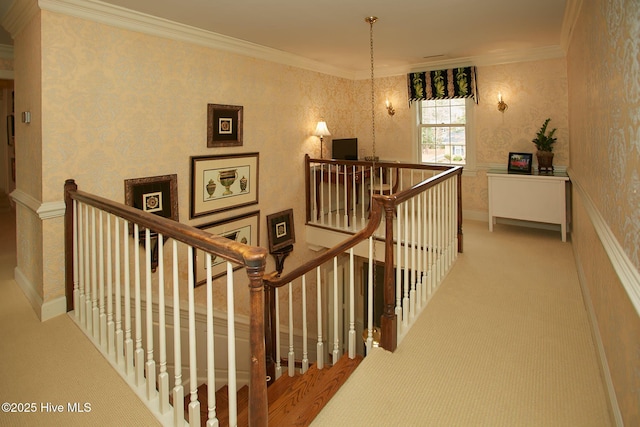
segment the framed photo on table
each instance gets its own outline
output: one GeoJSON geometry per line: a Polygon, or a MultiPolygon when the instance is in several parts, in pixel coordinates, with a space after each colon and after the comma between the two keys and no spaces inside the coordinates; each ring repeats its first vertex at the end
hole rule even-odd
{"type": "Polygon", "coordinates": [[[218,147],[239,146],[243,146],[243,107],[230,105],[208,104],[207,109],[207,147],[218,147]]]}
{"type": "Polygon", "coordinates": [[[258,193],[259,153],[254,153],[214,156],[203,156],[191,157],[191,200],[190,213],[191,219],[214,213],[258,203],[258,193]]]}
{"type": "MultiPolygon", "coordinates": [[[[259,246],[259,211],[255,211],[247,214],[237,216],[219,221],[198,226],[196,227],[215,235],[221,236],[233,241],[253,246],[259,246]]],[[[206,258],[205,252],[197,248],[194,252],[194,286],[199,286],[206,283],[207,269],[205,258],[206,258]]],[[[212,255],[211,264],[211,274],[213,279],[223,276],[226,272],[226,262],[223,258],[212,255]]],[[[234,265],[234,271],[240,269],[241,265],[234,265]]]]}
{"type": "Polygon", "coordinates": [[[532,153],[525,153],[509,152],[508,168],[507,169],[508,173],[512,173],[531,174],[532,168],[532,153]]]}

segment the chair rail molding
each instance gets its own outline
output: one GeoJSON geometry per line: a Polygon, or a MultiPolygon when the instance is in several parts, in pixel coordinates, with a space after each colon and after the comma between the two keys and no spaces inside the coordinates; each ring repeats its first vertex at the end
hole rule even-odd
{"type": "Polygon", "coordinates": [[[46,202],[43,203],[39,201],[32,196],[19,189],[15,189],[9,196],[17,203],[27,208],[38,215],[38,217],[42,220],[50,219],[64,216],[66,207],[64,201],[46,202]]]}

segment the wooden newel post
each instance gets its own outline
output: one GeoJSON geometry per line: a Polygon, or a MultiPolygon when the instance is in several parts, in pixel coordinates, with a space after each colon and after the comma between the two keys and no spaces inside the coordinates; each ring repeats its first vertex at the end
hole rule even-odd
{"type": "Polygon", "coordinates": [[[65,211],[64,228],[65,254],[65,283],[66,305],[66,312],[70,311],[74,309],[74,259],[73,246],[75,229],[73,229],[74,221],[74,216],[73,201],[70,192],[77,191],[77,185],[73,179],[69,179],[65,181],[64,190],[65,211]]]}
{"type": "Polygon", "coordinates": [[[249,426],[256,427],[268,426],[267,378],[265,358],[264,289],[263,279],[266,261],[266,250],[259,263],[247,263],[247,273],[250,281],[249,285],[250,295],[250,350],[251,354],[250,363],[249,413],[249,426]]]}
{"type": "Polygon", "coordinates": [[[392,352],[397,348],[397,317],[395,313],[395,283],[393,271],[394,271],[393,246],[393,234],[394,204],[385,200],[385,257],[384,280],[384,312],[381,317],[381,333],[380,346],[385,349],[392,352]]]}

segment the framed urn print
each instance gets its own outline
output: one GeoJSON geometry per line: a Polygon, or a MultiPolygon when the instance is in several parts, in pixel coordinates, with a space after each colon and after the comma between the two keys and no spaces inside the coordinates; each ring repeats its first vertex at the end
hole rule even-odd
{"type": "Polygon", "coordinates": [[[239,146],[243,146],[243,106],[238,106],[228,105],[208,104],[207,111],[207,147],[218,147],[239,146]]]}
{"type": "MultiPolygon", "coordinates": [[[[197,227],[212,234],[221,236],[233,241],[253,246],[259,246],[259,211],[255,211],[250,213],[207,224],[201,225],[197,227]]],[[[194,286],[199,286],[206,283],[207,271],[207,266],[205,260],[206,256],[204,251],[198,249],[194,251],[194,286]]],[[[226,262],[223,258],[211,255],[211,271],[212,279],[216,279],[226,273],[226,262]]],[[[242,267],[239,265],[234,265],[234,271],[242,267]]]]}
{"type": "Polygon", "coordinates": [[[130,179],[125,179],[125,204],[144,211],[177,221],[179,220],[178,215],[177,174],[159,176],[130,179]]]}
{"type": "Polygon", "coordinates": [[[190,213],[191,219],[214,213],[258,203],[258,191],[259,153],[254,153],[214,156],[203,156],[191,157],[191,205],[190,213]]]}

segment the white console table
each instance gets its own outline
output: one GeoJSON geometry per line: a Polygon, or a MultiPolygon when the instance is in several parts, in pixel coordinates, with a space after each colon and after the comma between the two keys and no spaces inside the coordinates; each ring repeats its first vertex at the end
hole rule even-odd
{"type": "Polygon", "coordinates": [[[491,170],[487,173],[488,179],[489,225],[489,230],[493,232],[496,217],[556,224],[560,224],[562,241],[566,243],[567,215],[567,209],[566,188],[569,182],[569,176],[564,172],[556,172],[552,174],[511,174],[501,170],[491,170]]]}

